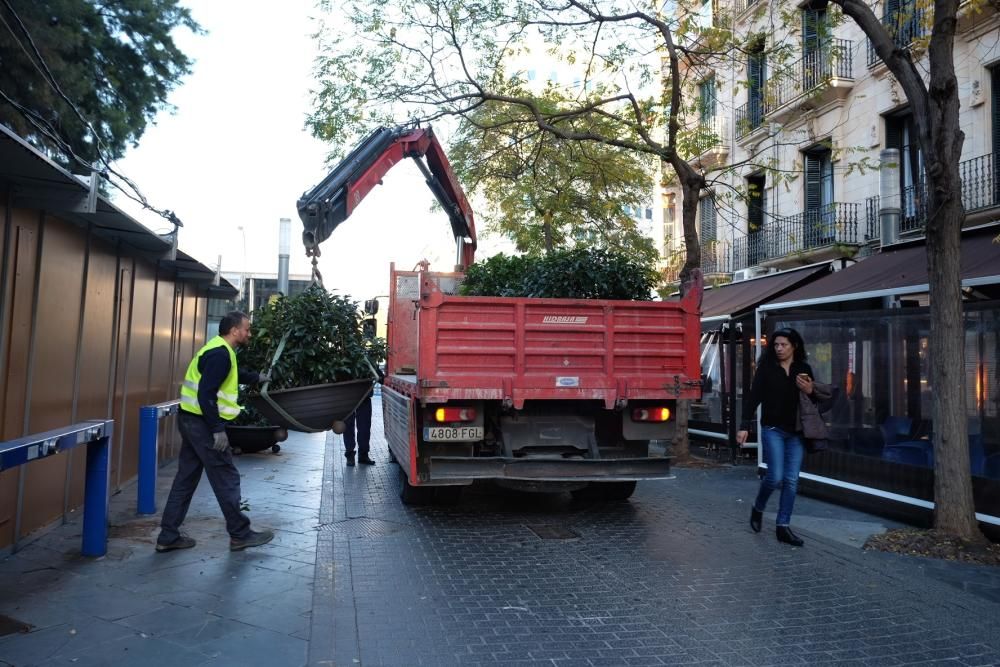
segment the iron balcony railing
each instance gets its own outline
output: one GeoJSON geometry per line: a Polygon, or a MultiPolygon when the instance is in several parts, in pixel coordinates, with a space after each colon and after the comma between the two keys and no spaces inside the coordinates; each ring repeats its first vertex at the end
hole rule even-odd
{"type": "Polygon", "coordinates": [[[761,0],[735,0],[735,5],[734,10],[736,15],[740,15],[758,4],[761,0]]]}
{"type": "Polygon", "coordinates": [[[728,123],[728,117],[716,114],[699,122],[692,137],[692,144],[690,149],[693,157],[700,156],[711,150],[723,150],[728,149],[730,143],[728,123]]]}
{"type": "MultiPolygon", "coordinates": [[[[966,213],[970,213],[1000,206],[1000,175],[996,170],[998,166],[992,153],[960,162],[959,167],[962,200],[966,213]]],[[[901,215],[898,232],[900,235],[912,232],[918,232],[925,227],[928,214],[928,197],[925,183],[919,182],[901,189],[901,215]]],[[[867,199],[865,203],[866,223],[866,235],[869,240],[879,238],[881,228],[879,219],[880,197],[876,195],[867,199]]]]}
{"type": "Polygon", "coordinates": [[[714,273],[732,273],[732,258],[731,247],[728,242],[722,241],[710,240],[701,243],[701,266],[703,273],[707,274],[714,273]]]}
{"type": "Polygon", "coordinates": [[[741,139],[763,124],[765,116],[825,86],[833,79],[853,80],[853,41],[843,39],[826,39],[799,59],[786,65],[773,66],[773,75],[766,83],[762,93],[752,98],[736,110],[736,138],[741,139]]]}
{"type": "Polygon", "coordinates": [[[840,244],[849,245],[860,245],[863,241],[861,234],[858,203],[832,203],[820,208],[795,215],[774,219],[758,231],[734,240],[732,270],[736,271],[799,253],[840,244]]]}
{"type": "Polygon", "coordinates": [[[764,105],[762,99],[753,99],[736,109],[736,137],[741,138],[749,134],[754,130],[762,125],[764,116],[764,105]]]}
{"type": "MultiPolygon", "coordinates": [[[[929,15],[929,7],[917,7],[915,2],[905,3],[889,17],[884,18],[882,22],[897,48],[908,49],[913,41],[928,34],[930,26],[928,25],[929,15]]],[[[877,54],[870,39],[867,43],[867,64],[870,69],[882,61],[877,54]]]]}
{"type": "Polygon", "coordinates": [[[768,114],[822,87],[835,78],[853,80],[853,44],[850,40],[838,39],[825,39],[815,48],[805,53],[802,58],[787,65],[777,66],[767,85],[764,113],[768,114]]]}

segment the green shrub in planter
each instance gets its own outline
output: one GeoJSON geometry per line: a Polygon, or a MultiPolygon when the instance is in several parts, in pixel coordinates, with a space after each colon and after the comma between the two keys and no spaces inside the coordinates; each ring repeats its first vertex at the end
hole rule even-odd
{"type": "MultiPolygon", "coordinates": [[[[288,337],[277,363],[272,370],[269,391],[338,382],[372,377],[371,367],[385,359],[385,343],[384,339],[366,340],[362,333],[361,318],[356,302],[313,285],[298,295],[274,299],[252,312],[252,336],[247,346],[239,350],[239,363],[242,368],[265,370],[269,368],[279,344],[287,331],[288,337]]],[[[248,397],[256,395],[258,386],[241,387],[241,404],[246,409],[235,422],[239,425],[261,425],[267,422],[249,406],[248,397]]]]}
{"type": "Polygon", "coordinates": [[[471,296],[503,296],[627,300],[650,300],[660,277],[652,265],[619,252],[596,248],[577,248],[557,251],[540,256],[508,256],[500,254],[468,267],[461,289],[461,294],[471,296]]]}

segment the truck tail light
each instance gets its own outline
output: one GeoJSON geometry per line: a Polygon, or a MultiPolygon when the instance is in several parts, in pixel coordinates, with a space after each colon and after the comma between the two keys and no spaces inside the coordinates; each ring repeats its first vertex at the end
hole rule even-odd
{"type": "Polygon", "coordinates": [[[638,408],[633,410],[632,415],[633,421],[658,422],[665,422],[669,420],[671,416],[671,410],[667,407],[650,407],[648,408],[638,408]]]}
{"type": "Polygon", "coordinates": [[[464,422],[475,421],[476,417],[476,410],[473,408],[462,407],[460,408],[437,408],[434,413],[434,417],[435,421],[440,423],[449,422],[464,422]]]}

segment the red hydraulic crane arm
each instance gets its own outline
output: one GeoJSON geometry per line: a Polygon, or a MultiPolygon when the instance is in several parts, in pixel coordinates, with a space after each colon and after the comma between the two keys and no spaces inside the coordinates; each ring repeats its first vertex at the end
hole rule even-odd
{"type": "Polygon", "coordinates": [[[431,128],[422,128],[381,128],[370,135],[315,188],[301,197],[297,207],[304,226],[303,239],[307,249],[313,248],[328,237],[339,224],[349,217],[364,198],[380,183],[387,172],[406,157],[413,158],[423,174],[428,185],[448,216],[459,248],[458,262],[467,267],[473,262],[477,244],[474,218],[471,208],[443,150],[431,128]]]}

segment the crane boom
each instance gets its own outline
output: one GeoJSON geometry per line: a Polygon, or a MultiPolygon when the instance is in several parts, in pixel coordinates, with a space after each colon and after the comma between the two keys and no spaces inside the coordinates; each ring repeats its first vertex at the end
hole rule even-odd
{"type": "Polygon", "coordinates": [[[303,242],[310,255],[331,235],[335,228],[350,216],[365,196],[375,188],[390,169],[406,157],[414,159],[424,176],[428,186],[447,214],[457,243],[459,263],[467,267],[473,262],[477,244],[474,218],[471,208],[443,150],[432,129],[407,127],[387,128],[382,127],[371,133],[312,190],[303,194],[296,204],[303,227],[303,242]]]}

